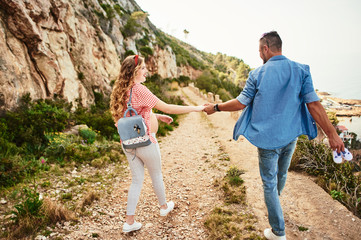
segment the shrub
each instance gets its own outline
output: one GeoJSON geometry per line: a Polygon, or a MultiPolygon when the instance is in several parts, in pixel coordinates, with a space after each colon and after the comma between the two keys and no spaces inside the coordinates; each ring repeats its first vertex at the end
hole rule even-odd
{"type": "Polygon", "coordinates": [[[4,158],[16,155],[18,153],[22,150],[21,149],[17,147],[14,143],[12,143],[5,139],[1,137],[0,138],[0,158],[4,158]]]}
{"type": "Polygon", "coordinates": [[[112,140],[114,135],[118,135],[116,128],[109,109],[110,105],[109,104],[109,98],[100,93],[94,91],[95,103],[90,108],[90,109],[80,106],[72,113],[71,117],[75,122],[78,126],[80,124],[84,124],[88,126],[92,129],[98,131],[100,135],[112,140]]]}
{"type": "Polygon", "coordinates": [[[127,12],[118,4],[115,4],[114,7],[114,9],[121,18],[123,15],[123,13],[127,12]]]}
{"type": "Polygon", "coordinates": [[[56,162],[61,161],[64,159],[65,155],[65,151],[69,145],[73,143],[74,142],[80,142],[75,136],[71,135],[67,135],[63,133],[59,132],[61,133],[56,133],[46,134],[49,143],[47,147],[44,150],[44,154],[50,161],[51,162],[56,162]]]}
{"type": "Polygon", "coordinates": [[[39,193],[35,189],[23,188],[23,193],[21,196],[22,201],[14,206],[16,210],[11,212],[14,214],[13,220],[17,223],[26,217],[41,218],[42,216],[40,212],[43,202],[39,197],[39,193]]]}
{"type": "Polygon", "coordinates": [[[111,5],[107,4],[100,4],[100,5],[106,13],[107,17],[108,21],[109,20],[115,17],[114,9],[113,9],[111,5]]]}
{"type": "Polygon", "coordinates": [[[92,130],[88,128],[83,128],[79,130],[79,135],[88,143],[93,144],[96,138],[97,134],[92,130]]]}
{"type": "Polygon", "coordinates": [[[73,161],[77,163],[81,163],[89,161],[89,162],[96,158],[100,157],[101,155],[99,152],[97,147],[93,145],[83,145],[75,143],[71,143],[73,144],[68,145],[66,149],[65,150],[65,159],[71,161],[73,161]]]}
{"type": "Polygon", "coordinates": [[[124,59],[127,57],[131,55],[135,55],[135,53],[131,50],[127,50],[124,55],[124,59]]]}
{"type": "Polygon", "coordinates": [[[85,78],[84,73],[82,72],[78,72],[78,79],[80,80],[84,80],[85,78]]]}
{"type": "Polygon", "coordinates": [[[141,26],[138,24],[134,18],[130,17],[127,22],[123,28],[124,29],[120,29],[125,39],[126,38],[131,37],[135,35],[139,30],[141,26]]]}
{"type": "Polygon", "coordinates": [[[21,164],[16,156],[12,156],[7,158],[5,157],[0,158],[0,187],[5,187],[12,186],[21,181],[25,176],[26,170],[26,166],[21,164]]]}
{"type": "Polygon", "coordinates": [[[141,52],[144,57],[145,55],[145,58],[148,58],[148,56],[152,56],[154,54],[153,49],[147,46],[143,46],[145,47],[141,47],[139,51],[141,52]]]}
{"type": "Polygon", "coordinates": [[[7,112],[2,120],[6,123],[7,128],[5,133],[3,133],[7,140],[14,143],[18,146],[24,146],[26,150],[36,154],[40,152],[45,146],[47,144],[47,140],[44,134],[46,132],[55,132],[64,130],[68,123],[70,105],[66,104],[62,101],[38,100],[34,102],[31,102],[30,95],[26,94],[22,99],[21,105],[13,112],[7,112]]]}
{"type": "Polygon", "coordinates": [[[222,101],[227,101],[231,99],[233,97],[237,97],[242,90],[242,88],[241,88],[230,81],[226,79],[222,81],[217,75],[216,72],[208,71],[204,71],[201,76],[197,78],[195,82],[196,86],[200,89],[204,89],[206,92],[210,92],[219,94],[222,101]]]}

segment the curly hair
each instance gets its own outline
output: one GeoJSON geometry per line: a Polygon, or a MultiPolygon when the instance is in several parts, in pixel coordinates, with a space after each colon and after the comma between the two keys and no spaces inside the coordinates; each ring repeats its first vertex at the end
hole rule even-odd
{"type": "Polygon", "coordinates": [[[130,55],[123,60],[121,67],[119,76],[114,85],[110,100],[110,110],[114,121],[116,122],[122,117],[123,111],[126,106],[126,103],[129,97],[127,93],[131,88],[134,84],[134,79],[137,73],[144,61],[144,58],[140,57],[137,55],[130,55]]]}

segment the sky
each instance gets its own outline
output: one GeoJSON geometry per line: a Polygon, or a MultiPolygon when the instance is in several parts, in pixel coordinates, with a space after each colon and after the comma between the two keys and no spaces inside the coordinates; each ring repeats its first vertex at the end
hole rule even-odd
{"type": "Polygon", "coordinates": [[[225,0],[221,1],[201,0],[135,0],[143,11],[148,12],[150,21],[158,28],[171,35],[205,52],[215,53],[219,52],[242,59],[252,68],[259,67],[264,62],[259,58],[258,41],[262,33],[275,30],[279,33],[283,42],[283,55],[292,60],[309,65],[315,88],[321,91],[326,91],[337,97],[361,99],[361,0],[300,0],[296,1],[284,0],[225,0]],[[186,38],[184,32],[185,28],[189,33],[186,38]]]}

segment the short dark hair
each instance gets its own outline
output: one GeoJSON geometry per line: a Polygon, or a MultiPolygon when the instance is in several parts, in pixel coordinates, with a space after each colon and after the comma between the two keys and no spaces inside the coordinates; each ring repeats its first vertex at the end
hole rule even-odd
{"type": "Polygon", "coordinates": [[[261,35],[260,41],[262,41],[272,50],[278,50],[276,51],[282,50],[282,41],[279,35],[276,31],[272,31],[265,33],[261,35]]]}

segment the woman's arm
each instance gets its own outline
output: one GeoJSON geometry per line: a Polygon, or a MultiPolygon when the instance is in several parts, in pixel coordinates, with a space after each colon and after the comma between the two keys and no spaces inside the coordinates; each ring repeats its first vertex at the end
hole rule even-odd
{"type": "Polygon", "coordinates": [[[182,114],[192,112],[199,112],[203,110],[204,108],[204,106],[183,106],[179,105],[169,104],[166,103],[161,100],[159,100],[155,106],[155,108],[165,113],[172,114],[182,114]]]}
{"type": "Polygon", "coordinates": [[[169,123],[173,122],[173,118],[167,115],[159,114],[155,114],[156,117],[158,121],[159,120],[168,124],[171,124],[169,123]]]}

